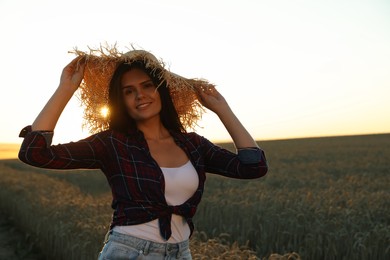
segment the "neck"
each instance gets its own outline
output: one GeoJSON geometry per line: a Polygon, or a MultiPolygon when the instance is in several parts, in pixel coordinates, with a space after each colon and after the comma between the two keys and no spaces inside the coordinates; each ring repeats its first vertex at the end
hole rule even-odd
{"type": "Polygon", "coordinates": [[[168,138],[170,135],[169,131],[165,128],[161,122],[162,121],[154,122],[149,121],[145,122],[138,122],[137,124],[137,128],[141,131],[143,132],[144,136],[147,141],[156,141],[168,138]]]}

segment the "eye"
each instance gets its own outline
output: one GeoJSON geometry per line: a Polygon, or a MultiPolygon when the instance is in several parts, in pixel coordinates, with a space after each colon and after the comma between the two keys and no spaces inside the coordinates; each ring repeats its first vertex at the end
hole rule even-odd
{"type": "Polygon", "coordinates": [[[149,81],[151,82],[148,82],[144,84],[144,88],[154,88],[155,87],[153,82],[149,81]]]}
{"type": "Polygon", "coordinates": [[[134,91],[130,88],[124,88],[123,90],[123,94],[127,96],[128,95],[132,94],[133,92],[134,91]]]}

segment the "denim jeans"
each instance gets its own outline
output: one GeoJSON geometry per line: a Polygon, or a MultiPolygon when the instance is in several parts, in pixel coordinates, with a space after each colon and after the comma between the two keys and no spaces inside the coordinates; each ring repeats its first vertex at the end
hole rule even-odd
{"type": "Polygon", "coordinates": [[[177,244],[165,243],[158,243],[146,240],[112,231],[110,231],[101,252],[99,253],[98,260],[119,260],[123,259],[130,260],[169,260],[173,259],[190,260],[192,259],[189,247],[189,240],[177,244]]]}

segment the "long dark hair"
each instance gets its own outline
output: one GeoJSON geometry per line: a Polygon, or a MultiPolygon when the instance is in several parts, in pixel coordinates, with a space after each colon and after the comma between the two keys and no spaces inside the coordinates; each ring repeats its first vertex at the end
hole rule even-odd
{"type": "Polygon", "coordinates": [[[160,113],[160,118],[163,125],[166,128],[170,131],[178,133],[181,132],[186,132],[182,124],[175,108],[165,80],[161,80],[155,75],[159,75],[159,69],[155,70],[147,69],[143,63],[141,61],[137,62],[134,62],[130,64],[123,63],[118,66],[111,79],[109,87],[109,97],[108,104],[110,112],[109,117],[109,129],[110,129],[122,132],[126,132],[130,130],[136,130],[136,121],[128,114],[125,103],[122,90],[121,81],[123,74],[124,74],[132,69],[140,69],[146,72],[153,82],[159,92],[162,106],[160,113]]]}

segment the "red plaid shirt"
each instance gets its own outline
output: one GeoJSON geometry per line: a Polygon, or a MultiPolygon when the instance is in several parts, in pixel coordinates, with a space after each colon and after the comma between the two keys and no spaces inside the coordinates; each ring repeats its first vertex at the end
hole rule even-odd
{"type": "Polygon", "coordinates": [[[193,133],[171,133],[175,141],[185,152],[196,169],[199,179],[199,185],[194,195],[181,205],[169,206],[165,200],[164,189],[165,185],[162,171],[151,155],[146,141],[141,131],[130,132],[125,134],[109,130],[98,133],[77,142],[55,145],[50,144],[54,132],[34,131],[28,126],[22,130],[20,136],[24,138],[19,154],[19,159],[27,164],[42,168],[61,169],[101,169],[105,175],[111,188],[113,196],[112,207],[114,211],[112,219],[111,228],[117,225],[131,225],[144,223],[155,219],[159,219],[160,232],[163,238],[168,240],[171,235],[171,217],[173,213],[183,216],[187,221],[192,232],[194,228],[192,220],[202,196],[207,172],[234,178],[245,179],[259,178],[265,175],[267,171],[267,165],[264,152],[258,148],[239,149],[238,155],[213,144],[205,138],[193,133]]]}

